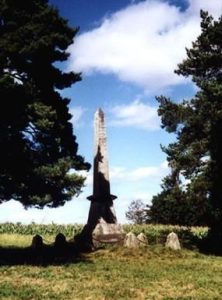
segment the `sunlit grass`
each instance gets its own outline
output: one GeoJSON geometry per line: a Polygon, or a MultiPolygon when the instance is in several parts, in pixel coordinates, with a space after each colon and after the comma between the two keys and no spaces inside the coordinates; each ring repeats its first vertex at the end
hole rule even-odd
{"type": "Polygon", "coordinates": [[[20,247],[27,247],[31,245],[31,243],[33,236],[29,235],[10,234],[0,234],[0,246],[3,247],[11,247],[15,246],[20,247]]]}
{"type": "MultiPolygon", "coordinates": [[[[203,300],[222,299],[222,257],[207,256],[194,251],[184,250],[174,252],[159,245],[153,246],[153,245],[143,249],[112,248],[102,249],[89,254],[85,254],[83,258],[76,263],[68,263],[63,265],[37,266],[26,265],[14,266],[0,266],[0,299],[7,300],[26,299],[57,299],[61,300],[86,299],[151,299],[160,300],[174,299],[186,300],[191,299],[203,300]]],[[[0,235],[0,246],[7,246],[13,244],[22,246],[29,244],[31,236],[12,236],[0,235]]]]}
{"type": "MultiPolygon", "coordinates": [[[[33,235],[29,235],[11,234],[0,234],[0,247],[13,247],[15,246],[23,248],[31,246],[33,235]]],[[[54,242],[55,236],[44,235],[43,238],[43,240],[45,244],[49,244],[54,242]]]]}

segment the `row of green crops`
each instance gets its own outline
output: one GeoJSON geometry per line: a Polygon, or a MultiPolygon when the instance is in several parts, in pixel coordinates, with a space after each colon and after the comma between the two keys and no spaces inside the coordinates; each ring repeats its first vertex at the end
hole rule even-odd
{"type": "MultiPolygon", "coordinates": [[[[193,245],[207,236],[208,228],[206,227],[187,227],[183,226],[163,225],[155,225],[149,224],[137,225],[133,225],[128,224],[123,226],[123,230],[127,233],[131,231],[137,235],[142,232],[146,235],[150,244],[163,244],[166,240],[167,235],[171,232],[177,233],[181,241],[184,246],[193,245]]],[[[33,235],[37,234],[45,236],[53,235],[54,236],[59,233],[63,233],[67,237],[73,237],[81,232],[83,225],[77,224],[60,225],[55,223],[49,224],[39,224],[33,223],[26,225],[19,223],[2,223],[0,226],[0,234],[12,234],[33,235]]]]}
{"type": "Polygon", "coordinates": [[[53,223],[49,224],[39,224],[33,223],[26,225],[25,225],[21,223],[4,223],[0,224],[0,234],[11,234],[32,235],[37,235],[35,234],[44,235],[51,235],[55,236],[59,233],[61,233],[68,237],[72,237],[80,233],[83,227],[82,225],[76,224],[61,225],[53,223]]]}

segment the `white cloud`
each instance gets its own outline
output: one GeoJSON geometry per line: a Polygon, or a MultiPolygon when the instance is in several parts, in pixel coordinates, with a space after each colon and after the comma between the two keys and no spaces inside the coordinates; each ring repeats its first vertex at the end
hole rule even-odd
{"type": "Polygon", "coordinates": [[[132,201],[138,199],[142,200],[146,204],[150,204],[152,197],[158,193],[160,188],[160,183],[164,176],[166,176],[169,172],[168,163],[165,161],[158,166],[145,166],[134,169],[125,168],[121,167],[111,167],[110,173],[111,185],[111,189],[114,194],[118,196],[117,200],[115,202],[115,207],[118,219],[122,223],[126,223],[127,221],[124,213],[128,210],[128,207],[132,201]]]}
{"type": "Polygon", "coordinates": [[[124,182],[128,181],[132,182],[136,182],[140,181],[144,179],[151,178],[161,179],[167,174],[169,170],[168,166],[166,162],[164,162],[159,166],[145,166],[130,170],[122,167],[111,167],[110,173],[110,177],[112,181],[116,181],[121,184],[121,180],[124,180],[124,182]]]}
{"type": "Polygon", "coordinates": [[[82,171],[78,171],[78,172],[75,171],[76,174],[77,172],[77,174],[82,176],[86,178],[84,185],[87,186],[91,186],[93,182],[93,175],[92,171],[86,172],[88,171],[83,170],[82,171]]]}
{"type": "Polygon", "coordinates": [[[85,109],[80,106],[76,106],[78,107],[74,107],[70,109],[70,112],[72,115],[71,123],[72,122],[74,126],[76,126],[80,124],[80,121],[82,117],[85,110],[85,109]]]}
{"type": "Polygon", "coordinates": [[[134,201],[135,199],[139,199],[145,203],[143,204],[148,204],[148,201],[149,203],[153,196],[153,195],[148,192],[139,192],[135,194],[137,195],[133,197],[134,201]]]}
{"type": "Polygon", "coordinates": [[[179,62],[185,57],[185,47],[190,47],[193,40],[197,37],[200,32],[200,25],[199,12],[200,8],[206,9],[212,14],[217,16],[222,10],[222,4],[221,0],[189,0],[189,6],[186,11],[182,11],[176,6],[160,0],[148,0],[137,3],[133,3],[127,7],[105,18],[100,26],[88,32],[79,35],[76,39],[74,44],[69,49],[71,53],[70,64],[70,69],[88,74],[93,72],[110,73],[117,75],[120,80],[130,82],[141,86],[150,91],[156,91],[166,87],[181,83],[185,79],[174,74],[174,70],[179,62]]]}
{"type": "Polygon", "coordinates": [[[129,127],[134,127],[142,129],[151,130],[156,130],[160,128],[160,119],[158,116],[157,112],[157,108],[144,103],[139,100],[136,100],[131,103],[126,105],[122,104],[123,105],[117,105],[111,109],[112,118],[110,122],[110,125],[114,126],[129,127]]]}
{"type": "Polygon", "coordinates": [[[159,176],[160,167],[154,167],[150,166],[148,167],[141,167],[136,169],[129,174],[130,179],[134,181],[138,181],[142,179],[155,176],[159,176]]]}
{"type": "MultiPolygon", "coordinates": [[[[147,178],[153,178],[162,179],[169,171],[169,169],[167,161],[162,162],[159,166],[145,166],[133,169],[128,169],[124,167],[116,166],[111,166],[110,169],[110,179],[111,181],[121,183],[121,180],[126,181],[131,181],[129,182],[136,181],[140,181],[147,178]]],[[[78,171],[77,173],[82,176],[86,177],[85,186],[86,186],[91,189],[92,188],[93,180],[93,173],[91,170],[90,172],[84,171],[78,171]]]]}
{"type": "Polygon", "coordinates": [[[169,164],[167,160],[165,160],[160,166],[162,169],[169,170],[169,164]]]}
{"type": "Polygon", "coordinates": [[[212,1],[206,0],[188,0],[189,4],[189,13],[192,14],[199,14],[200,10],[202,9],[207,11],[216,18],[217,18],[221,15],[222,11],[222,4],[221,0],[210,0],[212,1]]]}
{"type": "Polygon", "coordinates": [[[17,222],[28,223],[33,222],[40,223],[44,223],[46,213],[42,210],[33,208],[28,210],[25,210],[20,202],[13,200],[1,204],[1,216],[0,221],[1,223],[6,222],[11,222],[15,223],[17,222]]]}

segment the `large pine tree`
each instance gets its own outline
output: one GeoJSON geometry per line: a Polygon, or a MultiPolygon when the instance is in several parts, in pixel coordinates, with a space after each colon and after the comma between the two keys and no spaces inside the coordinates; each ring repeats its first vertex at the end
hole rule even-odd
{"type": "MultiPolygon", "coordinates": [[[[190,182],[183,191],[181,183],[177,186],[181,187],[177,195],[184,192],[182,201],[177,204],[181,207],[193,208],[193,216],[197,218],[204,218],[204,222],[212,228],[212,232],[217,232],[217,236],[222,235],[222,124],[222,18],[215,20],[205,12],[201,11],[201,34],[193,44],[191,49],[187,49],[187,57],[178,67],[177,74],[182,75],[186,77],[190,76],[197,87],[198,91],[192,99],[184,101],[178,104],[163,96],[157,98],[160,104],[159,109],[159,114],[162,119],[162,127],[169,132],[173,132],[177,135],[177,140],[164,149],[167,155],[168,161],[174,164],[174,167],[177,171],[178,176],[182,175],[190,182]],[[203,214],[200,216],[201,208],[203,214]]],[[[163,192],[153,199],[153,204],[151,207],[151,219],[152,217],[152,209],[156,212],[155,207],[158,202],[159,207],[161,202],[167,200],[163,193],[167,193],[167,197],[175,200],[173,192],[175,192],[175,184],[169,188],[163,183],[163,192]]],[[[181,216],[186,213],[186,209],[181,211],[181,216]]]]}
{"type": "Polygon", "coordinates": [[[15,199],[19,201],[26,207],[33,205],[37,207],[49,206],[54,207],[62,205],[74,195],[79,193],[84,182],[84,178],[76,174],[74,170],[89,169],[89,164],[85,163],[83,158],[76,153],[78,147],[70,120],[72,116],[69,112],[68,107],[70,100],[62,97],[59,91],[70,86],[81,79],[79,74],[62,72],[55,63],[65,61],[68,57],[67,48],[72,43],[77,30],[69,27],[67,21],[63,19],[55,8],[49,5],[47,0],[0,0],[0,97],[1,101],[0,108],[0,202],[15,199]]]}

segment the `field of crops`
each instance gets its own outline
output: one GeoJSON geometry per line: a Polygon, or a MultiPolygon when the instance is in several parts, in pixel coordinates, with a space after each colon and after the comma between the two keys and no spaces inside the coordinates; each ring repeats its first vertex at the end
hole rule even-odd
{"type": "Polygon", "coordinates": [[[82,225],[76,224],[61,225],[53,223],[49,224],[39,224],[33,223],[26,225],[25,225],[21,223],[3,223],[1,224],[0,225],[0,234],[12,234],[31,235],[35,235],[37,234],[45,236],[58,235],[56,234],[60,233],[64,234],[67,237],[72,237],[81,232],[81,231],[83,227],[82,225]]]}
{"type": "MultiPolygon", "coordinates": [[[[166,236],[172,231],[178,234],[179,237],[185,247],[193,244],[195,245],[198,240],[202,240],[207,235],[208,229],[205,227],[186,227],[182,226],[162,225],[154,225],[150,224],[138,225],[132,225],[128,224],[123,226],[124,230],[127,233],[131,231],[137,235],[142,232],[147,236],[149,244],[162,244],[166,241],[166,236]]],[[[0,226],[0,234],[11,234],[30,235],[34,235],[38,234],[44,236],[55,236],[59,233],[63,234],[68,238],[73,238],[77,234],[81,232],[83,225],[77,224],[59,225],[54,223],[50,224],[39,224],[33,223],[26,225],[19,223],[2,223],[0,226]]]]}

